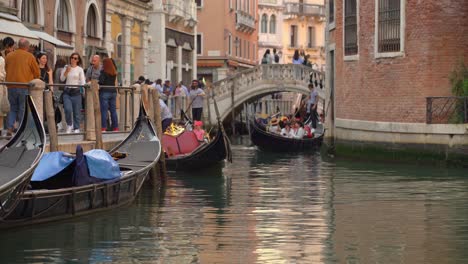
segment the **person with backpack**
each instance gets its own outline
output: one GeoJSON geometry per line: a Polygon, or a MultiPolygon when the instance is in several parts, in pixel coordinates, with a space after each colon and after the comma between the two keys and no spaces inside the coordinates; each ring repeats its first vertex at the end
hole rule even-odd
{"type": "Polygon", "coordinates": [[[279,64],[280,57],[277,52],[276,48],[274,48],[273,51],[273,60],[275,64],[279,64]]]}

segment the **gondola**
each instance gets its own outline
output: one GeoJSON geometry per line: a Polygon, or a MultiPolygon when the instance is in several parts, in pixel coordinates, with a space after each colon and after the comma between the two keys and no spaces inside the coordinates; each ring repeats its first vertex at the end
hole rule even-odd
{"type": "Polygon", "coordinates": [[[266,131],[264,127],[258,124],[256,120],[250,120],[250,137],[253,144],[257,146],[261,150],[275,152],[291,152],[310,151],[314,151],[318,149],[321,145],[323,141],[324,134],[323,129],[319,129],[323,132],[317,134],[312,138],[296,139],[283,137],[283,136],[271,133],[266,131]]]}
{"type": "Polygon", "coordinates": [[[29,182],[34,170],[43,154],[46,142],[46,138],[43,126],[31,97],[26,95],[24,115],[22,121],[15,135],[4,146],[0,148],[0,222],[4,220],[14,209],[19,201],[21,195],[25,190],[29,182]]]}
{"type": "Polygon", "coordinates": [[[232,161],[231,152],[230,141],[223,129],[220,121],[218,125],[216,133],[213,139],[207,143],[197,141],[195,135],[190,131],[186,131],[180,136],[176,138],[171,136],[165,135],[163,137],[163,146],[167,154],[175,150],[176,154],[174,155],[169,155],[166,159],[166,165],[168,169],[173,171],[178,170],[188,170],[196,168],[206,168],[220,163],[225,160],[232,161]],[[172,151],[168,151],[168,147],[172,147],[172,151]]]}
{"type": "Polygon", "coordinates": [[[114,179],[96,181],[96,178],[90,176],[90,171],[83,167],[83,156],[78,146],[75,160],[65,169],[44,182],[31,181],[32,189],[25,191],[15,209],[4,221],[0,222],[0,228],[6,228],[23,225],[28,225],[65,219],[111,209],[131,203],[139,192],[150,170],[160,158],[161,146],[153,125],[147,116],[143,106],[141,106],[140,113],[133,129],[126,139],[109,152],[115,158],[120,157],[117,161],[117,169],[121,176],[114,179]],[[78,171],[84,172],[80,178],[75,177],[78,171]],[[48,183],[51,188],[43,189],[48,183]],[[57,185],[67,186],[58,189],[57,185]],[[75,186],[69,186],[72,180],[75,186]]]}

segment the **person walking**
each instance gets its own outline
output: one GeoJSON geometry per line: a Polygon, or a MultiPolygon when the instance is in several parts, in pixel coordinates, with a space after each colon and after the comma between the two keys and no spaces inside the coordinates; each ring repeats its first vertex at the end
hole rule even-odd
{"type": "Polygon", "coordinates": [[[201,121],[203,108],[205,93],[202,89],[198,87],[198,80],[194,79],[196,80],[193,80],[191,86],[190,95],[192,111],[192,117],[193,121],[201,121]]]}
{"type": "MultiPolygon", "coordinates": [[[[110,112],[111,118],[111,127],[112,131],[119,131],[118,124],[118,119],[117,115],[116,106],[117,91],[115,87],[112,88],[108,87],[101,87],[99,90],[99,94],[101,117],[102,131],[106,131],[108,122],[108,111],[110,112]]],[[[100,75],[99,80],[99,84],[103,86],[115,86],[117,75],[117,71],[111,58],[107,58],[103,60],[103,66],[100,75]]]]}
{"type": "MultiPolygon", "coordinates": [[[[66,133],[79,133],[80,131],[81,108],[82,104],[82,97],[80,91],[80,87],[73,86],[73,87],[66,86],[63,93],[63,101],[67,126],[66,133]]],[[[60,79],[68,85],[79,85],[83,86],[85,83],[85,77],[83,69],[81,66],[82,62],[80,55],[76,52],[73,52],[70,57],[70,65],[66,65],[62,71],[60,79]]]]}
{"type": "MultiPolygon", "coordinates": [[[[8,53],[5,60],[6,82],[30,83],[34,79],[38,79],[40,76],[40,72],[38,64],[34,56],[29,52],[28,52],[30,44],[27,39],[21,38],[18,43],[18,49],[12,52],[8,53]]],[[[10,111],[8,115],[8,134],[12,134],[14,130],[14,125],[16,121],[21,122],[25,108],[25,101],[28,90],[28,84],[24,85],[8,86],[8,97],[10,105],[10,111]]]]}
{"type": "MultiPolygon", "coordinates": [[[[86,72],[86,82],[90,82],[92,80],[99,80],[102,68],[101,64],[101,60],[99,55],[93,55],[91,58],[90,66],[88,68],[86,72]]],[[[114,84],[113,84],[111,85],[116,85],[114,84]]]]}

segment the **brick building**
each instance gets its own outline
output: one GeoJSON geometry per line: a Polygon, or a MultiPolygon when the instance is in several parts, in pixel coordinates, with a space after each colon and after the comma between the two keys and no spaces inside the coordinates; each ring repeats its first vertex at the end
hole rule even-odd
{"type": "Polygon", "coordinates": [[[417,1],[395,0],[327,0],[327,79],[332,105],[328,111],[331,133],[338,142],[349,143],[355,147],[357,142],[381,145],[393,149],[404,149],[409,145],[414,145],[418,149],[431,149],[438,153],[457,153],[468,154],[468,129],[465,124],[427,124],[427,97],[451,96],[450,74],[461,59],[468,63],[468,6],[465,0],[437,0],[417,1]]]}

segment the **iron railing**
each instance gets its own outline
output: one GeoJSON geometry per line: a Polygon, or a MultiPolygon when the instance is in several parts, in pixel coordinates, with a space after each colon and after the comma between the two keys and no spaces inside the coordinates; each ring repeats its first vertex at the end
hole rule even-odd
{"type": "Polygon", "coordinates": [[[427,97],[426,100],[427,104],[426,121],[427,124],[451,124],[468,123],[468,97],[427,97]]]}

